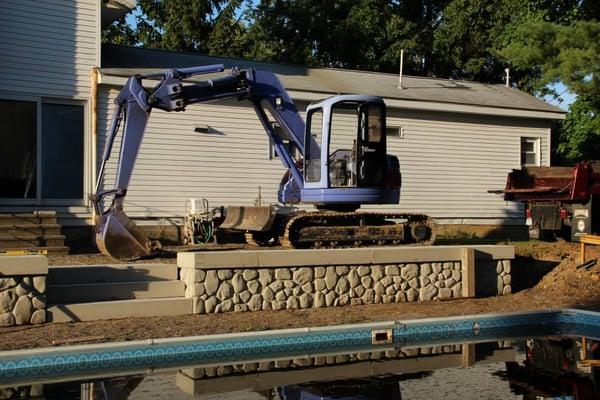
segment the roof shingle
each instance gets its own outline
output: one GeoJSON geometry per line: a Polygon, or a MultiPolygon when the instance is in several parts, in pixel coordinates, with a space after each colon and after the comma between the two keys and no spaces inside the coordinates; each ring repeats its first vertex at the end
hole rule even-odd
{"type": "Polygon", "coordinates": [[[403,89],[398,89],[398,76],[394,74],[327,68],[314,68],[230,58],[209,56],[200,54],[148,49],[111,45],[102,45],[102,73],[118,76],[129,76],[136,70],[161,69],[175,67],[185,67],[197,65],[224,64],[227,69],[234,66],[247,67],[274,72],[288,90],[293,90],[331,94],[368,94],[393,99],[492,107],[556,113],[558,118],[563,118],[565,111],[538,99],[522,91],[499,84],[486,84],[468,81],[408,76],[403,77],[403,89]]]}

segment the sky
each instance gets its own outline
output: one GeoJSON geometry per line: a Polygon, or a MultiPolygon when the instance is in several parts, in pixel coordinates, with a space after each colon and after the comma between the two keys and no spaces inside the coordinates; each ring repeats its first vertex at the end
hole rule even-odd
{"type": "Polygon", "coordinates": [[[557,93],[561,93],[558,100],[550,96],[545,96],[543,99],[548,103],[559,107],[567,111],[568,111],[571,105],[576,99],[576,95],[573,93],[568,91],[562,83],[557,84],[549,86],[554,89],[557,93]]]}

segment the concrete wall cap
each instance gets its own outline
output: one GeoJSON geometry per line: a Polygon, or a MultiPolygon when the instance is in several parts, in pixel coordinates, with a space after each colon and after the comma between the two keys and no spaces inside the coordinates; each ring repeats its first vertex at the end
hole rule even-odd
{"type": "Polygon", "coordinates": [[[4,276],[39,275],[48,275],[48,261],[46,256],[40,255],[29,255],[9,256],[0,254],[0,277],[4,276]]]}
{"type": "Polygon", "coordinates": [[[343,249],[303,249],[269,250],[245,250],[182,252],[178,253],[177,265],[181,268],[214,269],[219,268],[263,268],[295,266],[353,265],[422,262],[457,261],[461,260],[461,248],[475,248],[475,259],[514,259],[514,247],[507,245],[485,245],[481,246],[410,246],[343,249]]]}

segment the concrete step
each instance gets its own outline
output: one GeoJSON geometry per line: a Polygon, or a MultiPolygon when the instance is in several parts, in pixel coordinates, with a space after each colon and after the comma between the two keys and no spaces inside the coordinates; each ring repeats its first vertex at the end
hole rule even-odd
{"type": "Polygon", "coordinates": [[[0,237],[20,236],[19,237],[28,235],[33,236],[61,235],[61,225],[57,224],[14,224],[10,225],[0,225],[0,237]]]}
{"type": "Polygon", "coordinates": [[[192,314],[192,299],[188,299],[181,297],[172,298],[129,300],[98,302],[54,305],[47,308],[49,322],[72,322],[101,320],[123,318],[179,315],[192,314]]]}
{"type": "Polygon", "coordinates": [[[55,212],[51,211],[36,211],[31,213],[4,213],[0,214],[0,225],[27,224],[57,224],[57,217],[55,212]]]}
{"type": "Polygon", "coordinates": [[[181,281],[173,280],[170,281],[128,282],[98,283],[84,284],[49,285],[46,292],[48,303],[52,304],[69,303],[81,303],[116,300],[143,299],[177,297],[184,296],[185,292],[185,284],[181,281]]]}
{"type": "Polygon", "coordinates": [[[178,270],[176,264],[148,263],[131,263],[127,264],[85,265],[53,266],[49,266],[48,285],[59,285],[89,283],[126,282],[157,281],[169,281],[178,279],[178,270]]]}
{"type": "Polygon", "coordinates": [[[61,246],[28,246],[12,247],[0,248],[0,253],[4,252],[15,251],[29,251],[33,252],[46,251],[48,255],[68,255],[70,250],[69,247],[63,245],[61,246]]]}
{"type": "Polygon", "coordinates": [[[41,236],[22,234],[13,236],[0,236],[0,249],[9,248],[19,248],[35,246],[40,247],[40,246],[49,247],[64,246],[65,235],[53,235],[41,236]]]}

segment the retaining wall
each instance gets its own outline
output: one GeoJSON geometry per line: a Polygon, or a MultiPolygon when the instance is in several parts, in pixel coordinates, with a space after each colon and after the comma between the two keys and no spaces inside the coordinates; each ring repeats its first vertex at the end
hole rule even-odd
{"type": "Polygon", "coordinates": [[[400,247],[349,249],[226,251],[183,252],[178,254],[178,265],[180,269],[180,278],[186,285],[186,297],[193,299],[193,312],[197,314],[278,309],[314,308],[336,306],[404,302],[471,297],[477,295],[500,295],[511,293],[511,261],[514,257],[514,248],[510,246],[445,246],[423,247],[400,247]]]}
{"type": "Polygon", "coordinates": [[[0,255],[0,327],[30,324],[40,324],[46,322],[46,279],[48,272],[48,262],[45,256],[32,255],[12,256],[0,255]]]}
{"type": "Polygon", "coordinates": [[[311,382],[315,383],[341,379],[361,379],[375,375],[406,374],[450,368],[467,367],[483,364],[516,361],[516,353],[511,342],[501,342],[453,344],[413,348],[391,349],[358,353],[345,353],[299,357],[286,359],[266,360],[180,369],[176,377],[176,383],[179,388],[190,395],[204,395],[245,390],[255,391],[268,390],[278,386],[286,386],[311,382]]]}

